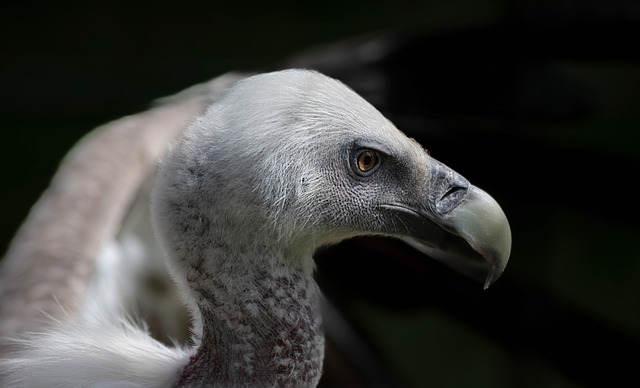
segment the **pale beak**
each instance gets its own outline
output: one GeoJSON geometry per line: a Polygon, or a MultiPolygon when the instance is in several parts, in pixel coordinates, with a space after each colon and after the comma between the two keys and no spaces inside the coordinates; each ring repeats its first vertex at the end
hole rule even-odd
{"type": "Polygon", "coordinates": [[[397,236],[415,248],[458,272],[484,283],[484,287],[488,288],[503,272],[509,259],[511,248],[511,233],[509,224],[505,215],[498,203],[487,193],[472,185],[465,179],[454,171],[434,159],[430,158],[430,180],[425,190],[427,194],[420,206],[403,204],[390,204],[383,207],[394,212],[403,222],[407,229],[397,236]]]}

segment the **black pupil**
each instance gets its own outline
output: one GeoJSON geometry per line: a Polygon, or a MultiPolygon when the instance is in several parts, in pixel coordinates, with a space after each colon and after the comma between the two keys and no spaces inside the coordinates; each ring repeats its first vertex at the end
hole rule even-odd
{"type": "Polygon", "coordinates": [[[373,168],[376,162],[376,158],[375,160],[376,155],[372,152],[368,150],[366,150],[361,153],[358,160],[358,167],[361,171],[366,172],[367,172],[373,168]]]}
{"type": "Polygon", "coordinates": [[[363,164],[364,166],[368,166],[370,165],[372,161],[372,157],[370,152],[365,152],[364,155],[363,160],[363,164]]]}

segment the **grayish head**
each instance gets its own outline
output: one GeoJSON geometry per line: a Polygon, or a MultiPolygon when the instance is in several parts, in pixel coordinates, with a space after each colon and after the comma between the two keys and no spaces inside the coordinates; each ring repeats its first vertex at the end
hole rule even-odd
{"type": "Polygon", "coordinates": [[[473,262],[485,267],[481,276],[494,281],[506,264],[510,248],[510,232],[504,214],[488,195],[471,185],[462,177],[430,157],[418,143],[408,138],[372,106],[353,91],[338,81],[312,71],[290,70],[254,76],[238,82],[222,99],[191,125],[181,143],[176,145],[164,163],[155,199],[159,228],[172,251],[182,252],[218,246],[233,247],[241,257],[245,251],[277,250],[285,260],[308,260],[318,246],[361,234],[382,234],[411,239],[441,251],[444,236],[451,235],[468,246],[462,255],[477,252],[473,262]],[[458,210],[477,204],[498,218],[496,224],[485,231],[480,220],[471,232],[468,227],[470,215],[458,210]]]}
{"type": "Polygon", "coordinates": [[[246,236],[245,244],[264,244],[262,236],[285,247],[297,246],[313,250],[320,244],[332,242],[357,234],[384,230],[375,211],[385,196],[403,192],[386,169],[405,168],[414,172],[404,176],[426,178],[427,163],[419,145],[402,135],[386,118],[349,88],[334,80],[315,72],[293,70],[260,75],[241,81],[217,104],[212,107],[192,125],[181,144],[176,147],[167,162],[179,174],[171,174],[174,181],[163,187],[179,201],[184,201],[186,192],[198,208],[198,216],[211,220],[223,218],[235,227],[233,237],[246,236]],[[382,157],[376,173],[358,174],[357,153],[366,149],[374,149],[388,155],[400,155],[402,160],[382,157]]]}

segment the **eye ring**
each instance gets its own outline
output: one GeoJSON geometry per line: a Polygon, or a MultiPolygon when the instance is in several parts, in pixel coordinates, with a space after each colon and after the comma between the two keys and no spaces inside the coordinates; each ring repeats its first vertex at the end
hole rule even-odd
{"type": "Polygon", "coordinates": [[[381,159],[380,154],[376,151],[372,149],[367,148],[363,148],[356,151],[353,156],[353,169],[355,173],[361,176],[367,176],[371,174],[376,170],[380,163],[381,159]]]}

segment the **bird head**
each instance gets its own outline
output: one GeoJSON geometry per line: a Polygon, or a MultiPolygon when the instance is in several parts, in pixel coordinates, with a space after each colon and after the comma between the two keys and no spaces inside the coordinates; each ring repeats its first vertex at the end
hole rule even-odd
{"type": "MultiPolygon", "coordinates": [[[[164,214],[173,219],[186,217],[217,228],[215,232],[191,229],[198,233],[216,233],[225,241],[241,234],[243,244],[269,245],[267,240],[298,257],[307,257],[320,246],[361,235],[380,235],[400,238],[464,274],[481,279],[488,287],[502,272],[510,255],[511,235],[507,219],[497,202],[457,173],[431,157],[422,146],[402,133],[377,110],[344,84],[316,72],[301,70],[289,70],[253,76],[240,81],[190,127],[181,143],[174,148],[165,162],[161,175],[173,177],[160,196],[164,214]]],[[[186,233],[186,220],[173,229],[175,233],[186,233]]]]}

